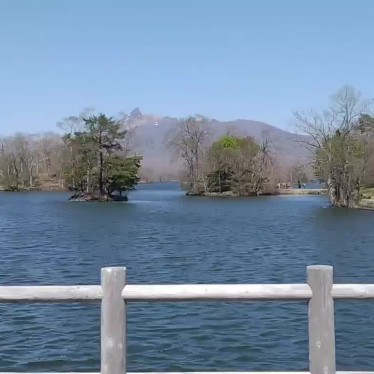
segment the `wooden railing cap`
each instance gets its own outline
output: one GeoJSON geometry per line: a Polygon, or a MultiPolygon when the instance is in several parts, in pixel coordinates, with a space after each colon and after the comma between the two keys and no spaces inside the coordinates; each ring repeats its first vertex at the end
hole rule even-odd
{"type": "Polygon", "coordinates": [[[329,265],[309,265],[311,266],[307,266],[307,270],[309,271],[310,270],[321,270],[319,271],[323,270],[327,271],[328,270],[333,270],[333,267],[329,265]]]}

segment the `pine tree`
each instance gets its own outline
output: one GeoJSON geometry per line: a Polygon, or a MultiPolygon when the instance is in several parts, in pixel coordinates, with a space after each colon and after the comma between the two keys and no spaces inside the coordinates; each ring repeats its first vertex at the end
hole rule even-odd
{"type": "Polygon", "coordinates": [[[83,127],[82,131],[76,132],[73,135],[69,134],[64,137],[68,150],[68,167],[65,173],[65,181],[71,188],[78,192],[95,194],[97,191],[101,198],[114,198],[113,194],[117,191],[121,197],[125,191],[133,189],[139,180],[138,175],[141,157],[124,157],[122,143],[125,139],[127,133],[121,129],[121,124],[111,117],[108,117],[103,114],[99,114],[83,119],[83,127]]]}

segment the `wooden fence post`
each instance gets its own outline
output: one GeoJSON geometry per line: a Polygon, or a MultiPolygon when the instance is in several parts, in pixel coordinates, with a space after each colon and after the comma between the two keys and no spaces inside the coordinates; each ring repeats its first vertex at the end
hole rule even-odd
{"type": "Polygon", "coordinates": [[[309,302],[308,307],[309,329],[309,369],[312,374],[335,374],[336,370],[335,351],[334,305],[332,296],[333,276],[333,268],[330,266],[307,266],[307,281],[312,290],[312,297],[309,302]]]}
{"type": "Polygon", "coordinates": [[[101,374],[126,374],[126,306],[122,296],[122,292],[126,282],[126,268],[120,267],[109,267],[101,269],[101,284],[103,293],[101,307],[101,374]]]}

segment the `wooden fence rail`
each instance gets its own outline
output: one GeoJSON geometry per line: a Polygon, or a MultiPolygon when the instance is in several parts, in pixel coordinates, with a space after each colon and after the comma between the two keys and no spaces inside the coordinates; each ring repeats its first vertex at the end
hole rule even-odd
{"type": "MultiPolygon", "coordinates": [[[[334,299],[374,299],[374,284],[333,284],[333,268],[329,266],[307,266],[307,284],[282,284],[198,285],[127,285],[126,280],[126,269],[122,267],[113,267],[103,268],[101,274],[101,286],[0,286],[0,303],[7,303],[32,302],[43,303],[90,302],[101,301],[101,374],[123,374],[127,372],[126,364],[127,360],[126,327],[126,311],[128,302],[172,302],[199,301],[260,301],[273,300],[308,301],[309,339],[309,372],[276,372],[280,374],[336,374],[335,350],[334,299]]],[[[266,374],[268,373],[242,372],[215,372],[215,374],[266,374]]],[[[374,372],[338,372],[338,374],[374,374],[374,372]]],[[[194,374],[213,374],[209,372],[194,372],[194,374]]],[[[158,373],[162,374],[182,374],[180,373],[158,373]]]]}

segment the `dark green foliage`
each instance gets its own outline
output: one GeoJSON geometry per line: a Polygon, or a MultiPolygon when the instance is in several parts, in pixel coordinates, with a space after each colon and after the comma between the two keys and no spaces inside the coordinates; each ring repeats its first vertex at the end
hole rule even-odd
{"type": "Polygon", "coordinates": [[[237,195],[246,196],[258,195],[264,191],[264,185],[268,182],[269,174],[270,158],[266,143],[260,145],[254,141],[252,137],[240,137],[227,135],[222,137],[213,143],[209,151],[208,157],[210,168],[208,176],[208,184],[209,192],[220,193],[231,192],[237,195]]]}
{"type": "Polygon", "coordinates": [[[110,195],[115,192],[118,192],[121,196],[124,191],[133,189],[135,185],[139,182],[138,172],[140,165],[141,158],[139,157],[124,158],[117,156],[110,156],[105,161],[105,166],[106,176],[104,182],[107,193],[110,195]]]}
{"type": "Polygon", "coordinates": [[[97,116],[92,116],[83,119],[83,127],[81,131],[77,131],[72,134],[66,134],[63,138],[68,150],[67,160],[64,175],[66,184],[73,190],[80,192],[94,193],[98,192],[101,196],[110,195],[115,192],[122,193],[133,188],[138,182],[138,173],[140,166],[141,157],[133,157],[127,158],[123,153],[122,143],[126,136],[126,131],[121,130],[121,124],[111,117],[101,114],[97,116]]]}

